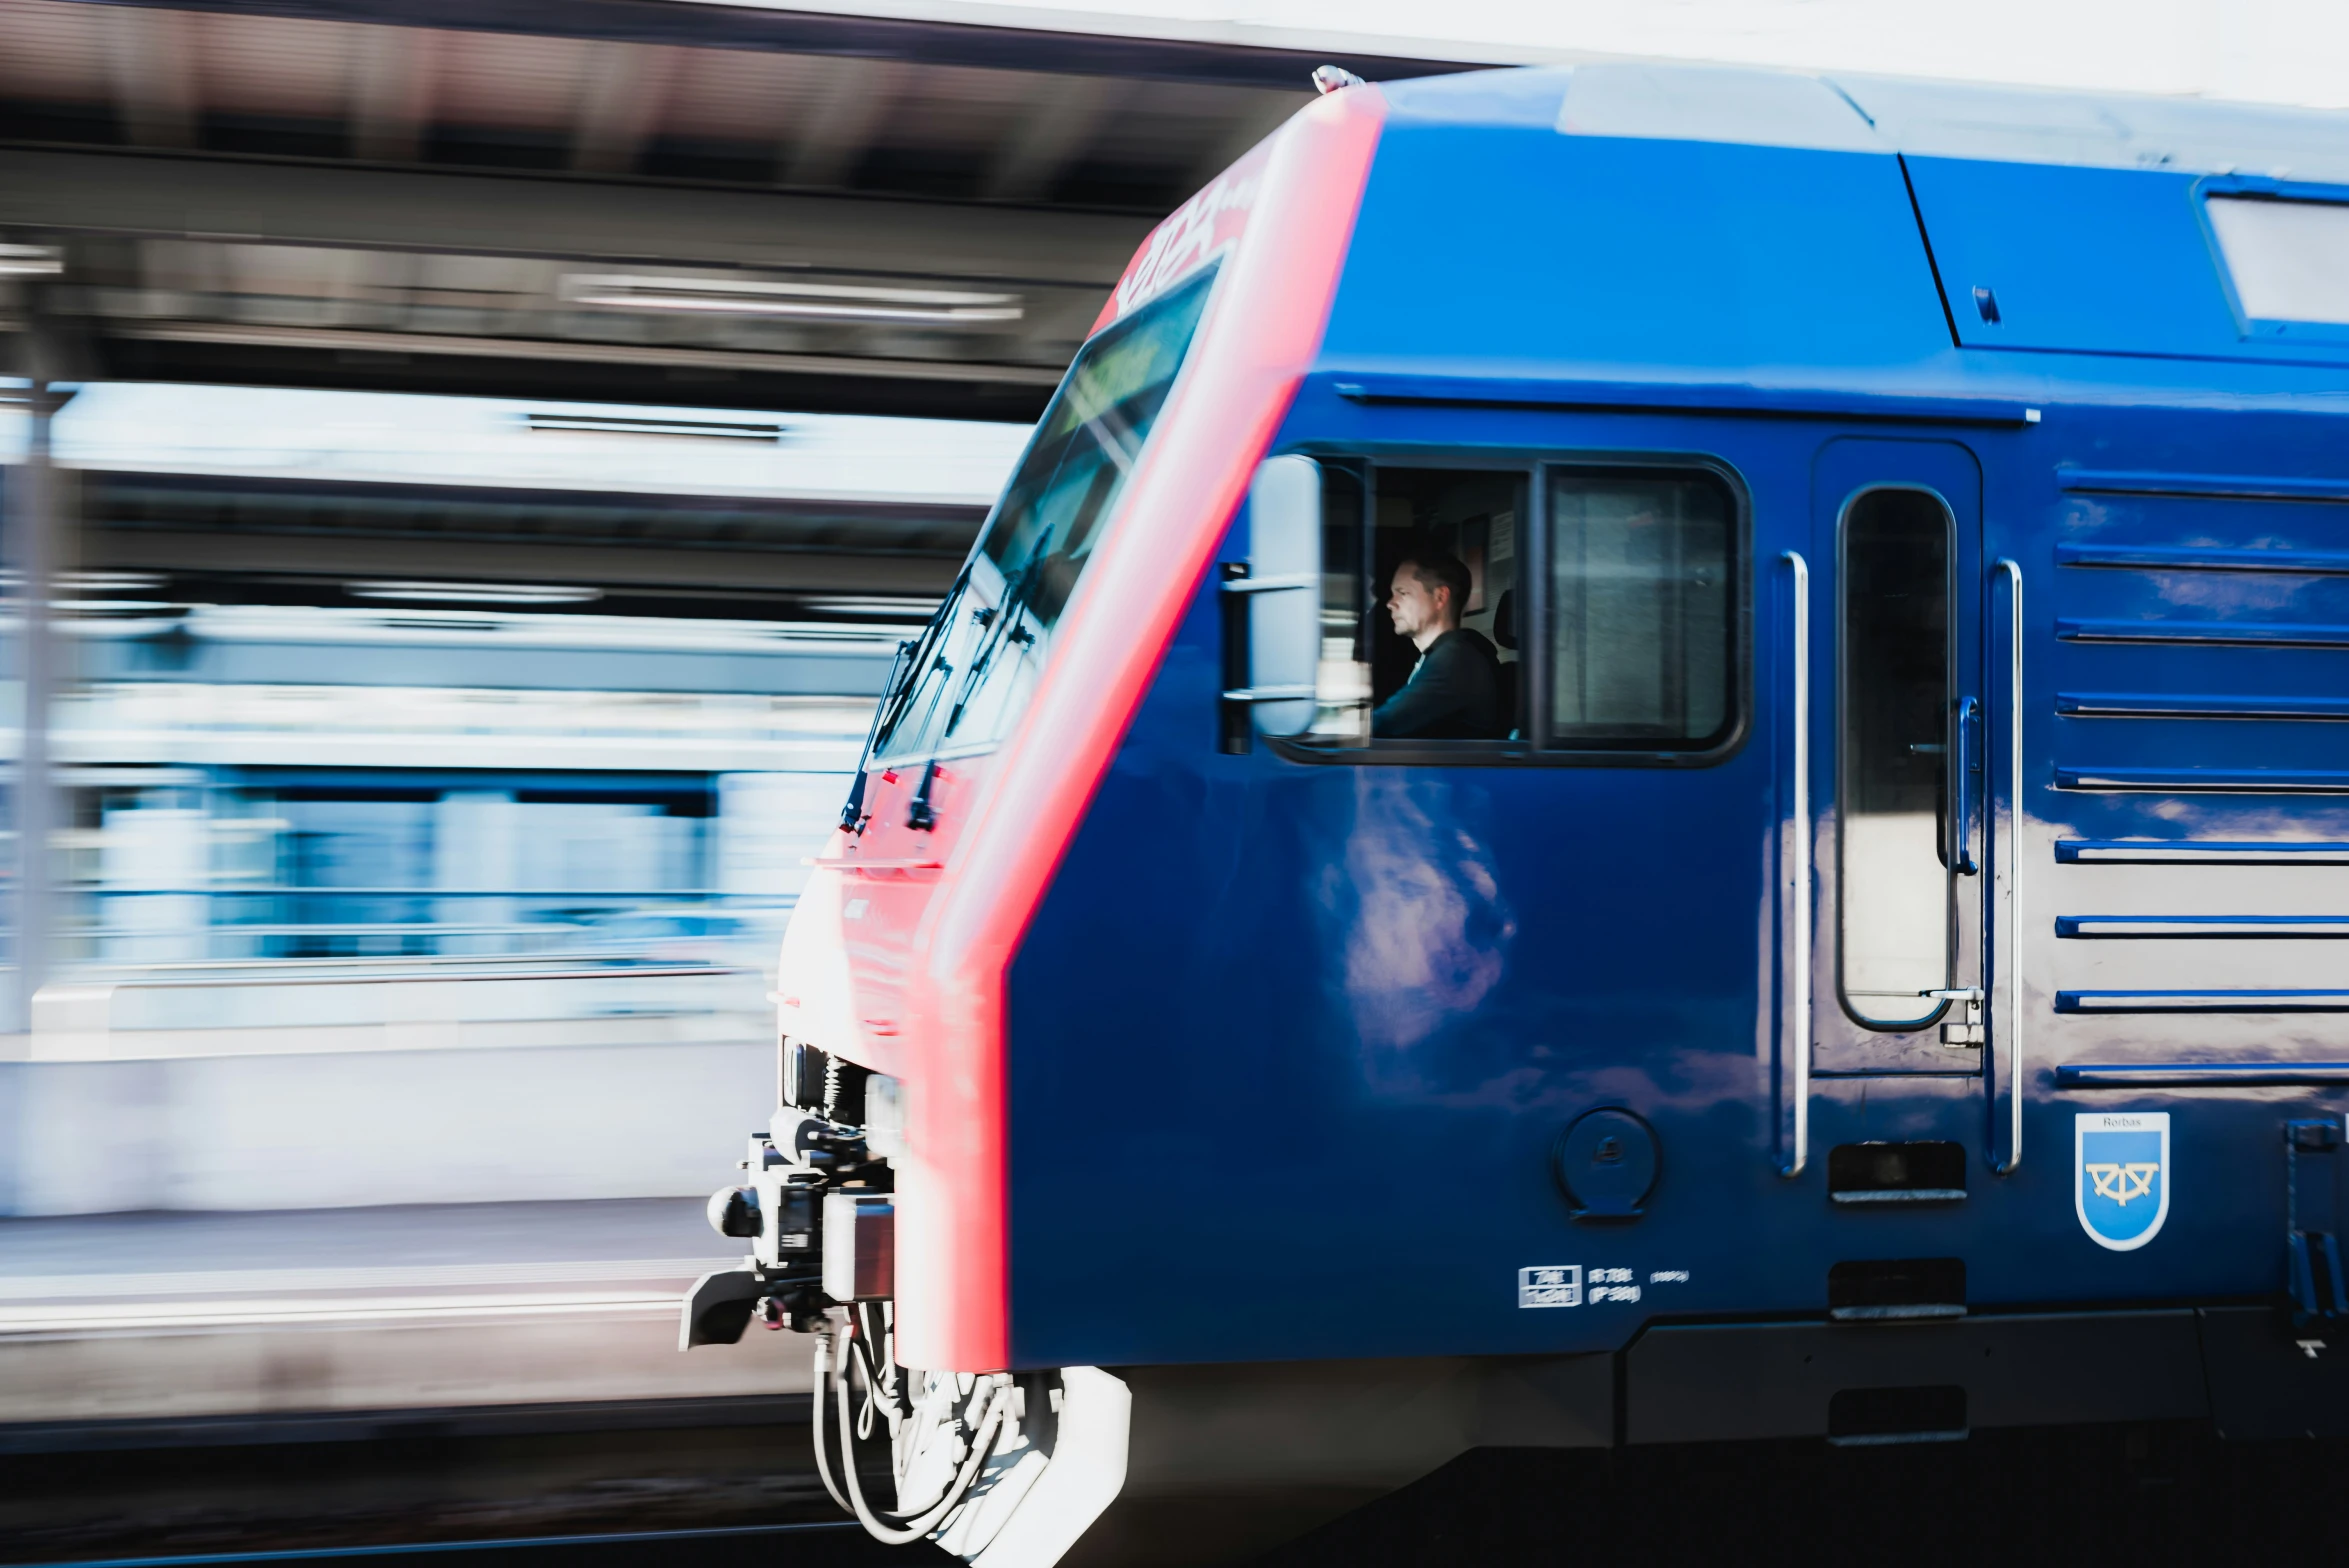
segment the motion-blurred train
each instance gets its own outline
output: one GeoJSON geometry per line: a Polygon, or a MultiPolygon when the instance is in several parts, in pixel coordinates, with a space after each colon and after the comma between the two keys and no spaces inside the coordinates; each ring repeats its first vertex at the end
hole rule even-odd
{"type": "Polygon", "coordinates": [[[788,929],[780,979],[781,1107],[712,1217],[752,1251],[686,1303],[685,1341],[734,1341],[753,1320],[817,1334],[817,1441],[836,1493],[885,1539],[930,1537],[980,1564],[1214,1559],[1398,1485],[1477,1445],[1599,1446],[1813,1435],[1839,1445],[1939,1439],[2004,1425],[2204,1419],[2232,1438],[2349,1428],[2349,1311],[2336,1220],[2349,1063],[2349,115],[1621,63],[1335,87],[1157,228],[1126,271],[936,620],[903,652],[851,799],[788,929]]]}

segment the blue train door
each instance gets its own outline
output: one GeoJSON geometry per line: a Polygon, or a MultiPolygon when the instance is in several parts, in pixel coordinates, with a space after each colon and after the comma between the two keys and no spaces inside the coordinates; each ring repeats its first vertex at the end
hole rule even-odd
{"type": "MultiPolygon", "coordinates": [[[[1967,446],[1945,440],[1839,437],[1824,443],[1814,462],[1810,565],[1812,952],[1810,1018],[1813,1079],[1893,1073],[1982,1079],[1988,1016],[1990,886],[1984,842],[1988,682],[1983,622],[1986,587],[1979,464],[1967,446]]],[[[1980,1102],[1971,1092],[1952,1092],[1953,1125],[1940,1135],[1982,1150],[1980,1102]]]]}

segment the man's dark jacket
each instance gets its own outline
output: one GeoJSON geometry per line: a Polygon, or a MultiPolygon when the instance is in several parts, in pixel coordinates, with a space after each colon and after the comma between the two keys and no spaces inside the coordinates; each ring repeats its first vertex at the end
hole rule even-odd
{"type": "Polygon", "coordinates": [[[1477,739],[1504,738],[1511,726],[1503,707],[1498,656],[1489,640],[1473,630],[1455,628],[1438,637],[1424,652],[1407,683],[1373,711],[1371,732],[1375,738],[1477,739]]]}

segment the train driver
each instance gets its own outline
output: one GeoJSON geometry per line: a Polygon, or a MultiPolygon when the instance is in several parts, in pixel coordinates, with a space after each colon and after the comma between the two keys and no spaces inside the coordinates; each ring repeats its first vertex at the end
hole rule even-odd
{"type": "Polygon", "coordinates": [[[1470,592],[1471,576],[1466,565],[1448,552],[1432,546],[1417,549],[1395,566],[1386,606],[1396,631],[1413,642],[1420,656],[1407,682],[1372,711],[1373,738],[1486,739],[1506,737],[1511,725],[1504,707],[1498,653],[1483,635],[1459,624],[1470,592]]]}

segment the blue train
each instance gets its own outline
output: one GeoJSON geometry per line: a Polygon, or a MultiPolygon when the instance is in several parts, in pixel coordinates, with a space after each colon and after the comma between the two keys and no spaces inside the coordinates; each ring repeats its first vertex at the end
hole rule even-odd
{"type": "Polygon", "coordinates": [[[1596,1446],[1806,1435],[1869,1444],[2025,1424],[2204,1418],[2232,1437],[2343,1430],[2349,1349],[2337,1213],[2349,1054],[2349,124],[2339,115],[1686,67],[1607,65],[1336,87],[1160,226],[1115,291],[935,622],[903,652],[853,796],[788,931],[780,987],[781,1107],[711,1216],[752,1253],[687,1301],[685,1342],[737,1340],[751,1320],[817,1332],[817,1437],[836,1491],[876,1532],[993,1564],[1204,1559],[1390,1487],[1478,1444],[1596,1446]]]}

